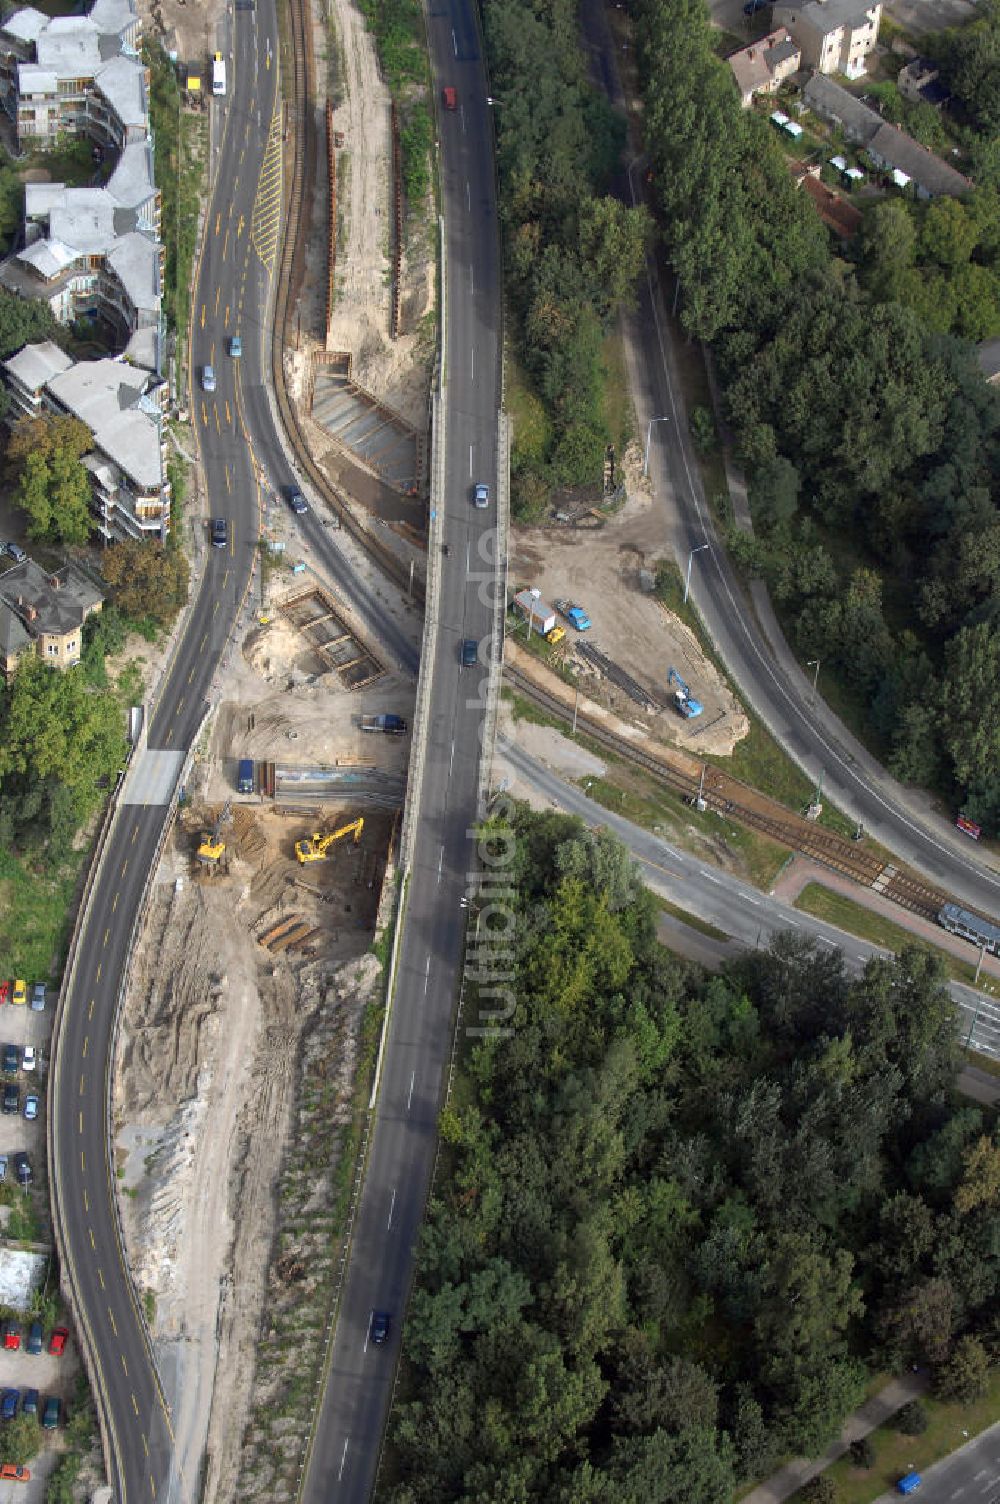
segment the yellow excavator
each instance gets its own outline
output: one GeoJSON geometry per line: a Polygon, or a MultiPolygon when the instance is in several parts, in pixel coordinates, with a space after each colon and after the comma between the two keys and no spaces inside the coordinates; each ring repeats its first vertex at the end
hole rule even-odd
{"type": "Polygon", "coordinates": [[[295,851],[300,865],[324,859],[332,845],[342,838],[353,833],[355,847],[360,840],[364,825],[364,818],[360,817],[324,835],[317,832],[308,840],[304,839],[296,842],[295,851]]]}
{"type": "Polygon", "coordinates": [[[217,868],[226,849],[225,843],[221,838],[220,831],[231,817],[231,801],[227,800],[211,830],[202,834],[196,853],[196,860],[210,869],[217,868]]]}

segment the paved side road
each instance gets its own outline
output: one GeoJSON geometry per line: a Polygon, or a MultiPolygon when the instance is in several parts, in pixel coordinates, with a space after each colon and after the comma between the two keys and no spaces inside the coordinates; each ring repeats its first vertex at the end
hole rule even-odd
{"type": "MultiPolygon", "coordinates": [[[[980,1434],[958,1450],[922,1474],[923,1480],[919,1495],[921,1504],[1000,1504],[1000,1422],[980,1434]]],[[[874,1504],[889,1504],[899,1496],[894,1492],[886,1492],[874,1504]]]]}

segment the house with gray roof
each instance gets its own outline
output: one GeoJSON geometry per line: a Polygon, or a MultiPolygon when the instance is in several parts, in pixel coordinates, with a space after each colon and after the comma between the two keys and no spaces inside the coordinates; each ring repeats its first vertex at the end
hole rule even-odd
{"type": "Polygon", "coordinates": [[[866,153],[875,165],[890,173],[898,187],[911,185],[918,198],[929,199],[939,196],[960,197],[971,192],[973,185],[971,181],[903,131],[891,124],[883,124],[866,147],[866,153]]]}
{"type": "Polygon", "coordinates": [[[852,79],[860,77],[865,73],[866,61],[876,44],[882,7],[880,0],[807,0],[802,4],[778,1],[773,10],[773,24],[785,27],[801,50],[803,65],[827,74],[841,73],[852,79]]]}
{"type": "Polygon", "coordinates": [[[50,412],[74,416],[86,425],[93,437],[93,446],[82,461],[90,476],[97,531],[108,541],[136,538],[166,539],[170,522],[170,484],[166,473],[163,416],[167,385],[121,357],[75,362],[50,341],[28,346],[0,365],[16,413],[30,418],[50,412]]]}
{"type": "Polygon", "coordinates": [[[801,62],[801,51],[784,28],[778,28],[757,41],[733,54],[727,59],[740,95],[743,107],[748,108],[756,94],[774,94],[781,83],[797,71],[801,62]]]}
{"type": "Polygon", "coordinates": [[[0,673],[8,680],[25,652],[34,652],[54,668],[65,669],[80,661],[83,643],[83,626],[86,619],[102,610],[104,597],[101,589],[81,566],[71,561],[50,575],[29,557],[0,575],[0,673]]]}
{"type": "Polygon", "coordinates": [[[874,137],[884,122],[880,115],[836,82],[820,73],[814,72],[803,89],[802,98],[804,104],[820,119],[841,129],[846,140],[865,147],[874,137]]]}

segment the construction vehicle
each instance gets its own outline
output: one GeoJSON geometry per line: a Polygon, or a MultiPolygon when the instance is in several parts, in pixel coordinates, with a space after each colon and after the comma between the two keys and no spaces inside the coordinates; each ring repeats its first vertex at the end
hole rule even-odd
{"type": "Polygon", "coordinates": [[[679,714],[686,719],[697,717],[703,713],[703,705],[692,697],[687,685],[672,666],[668,674],[668,685],[674,683],[677,687],[674,693],[674,705],[679,714]]]}
{"type": "Polygon", "coordinates": [[[227,800],[210,831],[202,833],[196,853],[196,860],[210,869],[217,869],[226,848],[220,834],[222,828],[231,818],[231,801],[227,800]]]}
{"type": "Polygon", "coordinates": [[[355,848],[360,840],[364,825],[364,817],[359,818],[324,835],[318,832],[309,839],[296,842],[295,852],[299,862],[304,865],[311,862],[325,859],[330,847],[339,840],[348,835],[353,834],[355,848]]]}
{"type": "Polygon", "coordinates": [[[545,634],[547,642],[552,645],[556,645],[565,638],[565,630],[561,625],[556,625],[550,631],[545,634]]]}

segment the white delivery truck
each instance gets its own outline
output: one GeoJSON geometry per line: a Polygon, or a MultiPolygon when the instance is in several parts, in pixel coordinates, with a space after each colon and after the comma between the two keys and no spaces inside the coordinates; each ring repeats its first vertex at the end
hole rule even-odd
{"type": "Polygon", "coordinates": [[[212,92],[214,96],[226,96],[226,65],[221,52],[216,52],[213,57],[212,68],[212,92]]]}

